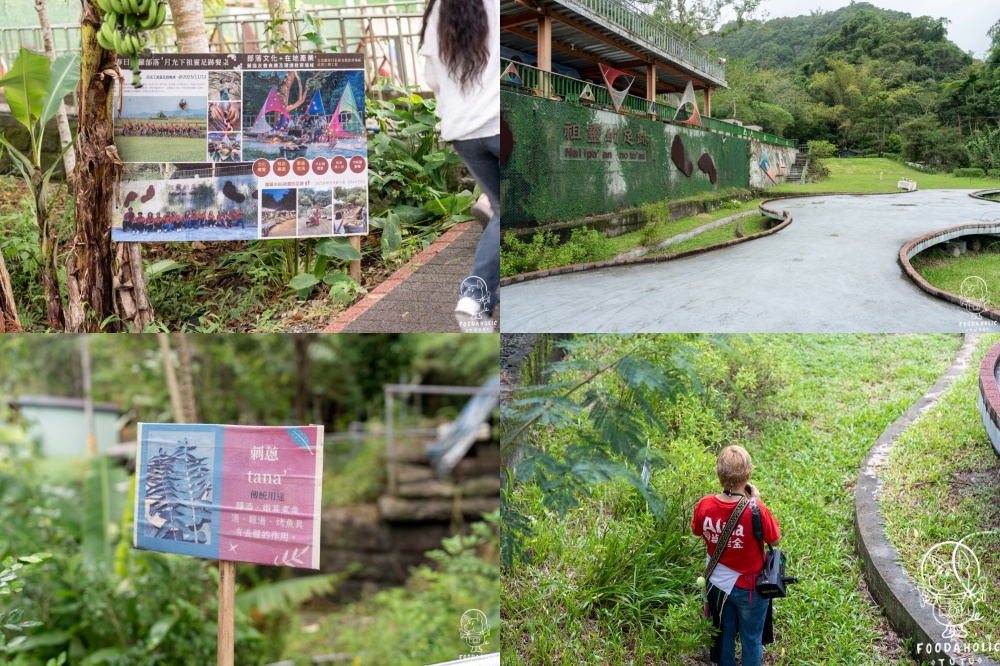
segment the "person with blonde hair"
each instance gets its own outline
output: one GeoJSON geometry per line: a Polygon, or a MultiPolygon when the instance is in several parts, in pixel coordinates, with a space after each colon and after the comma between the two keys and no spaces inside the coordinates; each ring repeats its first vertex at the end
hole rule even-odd
{"type": "Polygon", "coordinates": [[[704,496],[696,505],[692,520],[692,529],[695,535],[704,538],[706,546],[706,575],[698,581],[704,586],[706,616],[711,617],[716,628],[720,630],[711,652],[711,661],[722,666],[736,666],[735,641],[738,634],[742,647],[742,666],[760,666],[763,656],[763,644],[773,642],[770,601],[755,593],[756,580],[764,565],[764,542],[776,548],[780,538],[779,523],[761,501],[759,490],[749,482],[754,467],[749,453],[742,446],[732,445],[723,449],[717,456],[716,473],[723,492],[704,496]],[[758,520],[758,539],[754,535],[754,520],[758,520]]]}

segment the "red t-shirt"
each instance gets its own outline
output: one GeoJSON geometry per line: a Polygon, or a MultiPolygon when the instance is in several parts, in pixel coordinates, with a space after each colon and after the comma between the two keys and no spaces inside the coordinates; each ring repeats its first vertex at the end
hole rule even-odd
{"type": "MultiPolygon", "coordinates": [[[[752,524],[752,507],[748,506],[740,518],[730,537],[729,544],[718,563],[742,574],[736,582],[737,586],[747,589],[753,589],[755,577],[763,567],[763,561],[761,557],[761,547],[753,537],[752,524]]],[[[698,502],[695,508],[692,521],[692,529],[695,535],[700,536],[705,540],[708,557],[712,556],[722,531],[737,504],[724,502],[714,495],[707,495],[698,502]]],[[[760,511],[765,545],[780,539],[779,523],[763,503],[756,501],[760,511]]]]}

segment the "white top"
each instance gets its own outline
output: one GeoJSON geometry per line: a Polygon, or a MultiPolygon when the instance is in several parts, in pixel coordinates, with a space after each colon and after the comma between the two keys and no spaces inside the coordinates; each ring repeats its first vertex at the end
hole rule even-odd
{"type": "Polygon", "coordinates": [[[499,135],[500,117],[500,95],[499,72],[500,61],[499,40],[499,0],[468,0],[484,2],[487,10],[489,23],[488,41],[489,47],[489,59],[478,81],[473,81],[467,90],[463,91],[458,81],[453,77],[439,55],[438,22],[440,3],[436,3],[428,19],[423,45],[419,53],[426,58],[425,71],[425,80],[437,97],[436,113],[441,119],[441,133],[444,140],[449,141],[473,139],[499,135]]]}

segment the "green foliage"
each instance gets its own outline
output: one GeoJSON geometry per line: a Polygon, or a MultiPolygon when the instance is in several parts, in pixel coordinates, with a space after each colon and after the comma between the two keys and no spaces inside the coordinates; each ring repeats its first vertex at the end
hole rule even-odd
{"type": "MultiPolygon", "coordinates": [[[[726,339],[729,345],[675,336],[584,336],[552,377],[552,387],[576,381],[594,359],[614,360],[638,341],[665,354],[681,341],[701,351],[691,361],[704,392],[686,395],[656,411],[669,433],[650,439],[655,455],[648,483],[668,504],[667,521],[659,521],[625,478],[592,485],[565,514],[549,507],[543,483],[508,483],[507,503],[531,529],[522,545],[530,560],[518,559],[504,573],[500,603],[510,609],[502,649],[503,663],[597,664],[686,663],[711,640],[706,624],[700,618],[701,598],[694,582],[704,564],[704,544],[689,533],[692,508],[700,497],[718,487],[714,472],[715,454],[724,444],[739,443],[749,450],[755,462],[754,478],[767,505],[781,524],[783,549],[789,554],[793,573],[802,565],[810,569],[800,588],[783,600],[775,616],[777,642],[766,651],[787,663],[869,663],[877,649],[878,663],[902,666],[911,661],[903,649],[886,648],[881,617],[857,587],[860,574],[853,544],[853,482],[862,459],[878,435],[935,381],[961,342],[957,336],[757,336],[726,339]]],[[[529,444],[556,457],[578,446],[589,427],[585,417],[567,423],[533,427],[529,444]]],[[[592,381],[610,388],[620,381],[609,372],[592,381]]],[[[623,389],[611,396],[621,401],[623,389]]],[[[512,468],[508,480],[520,474],[512,468]]]]}
{"type": "Polygon", "coordinates": [[[956,623],[978,617],[964,625],[964,640],[985,645],[995,638],[1000,627],[997,616],[987,610],[1000,603],[1000,566],[994,556],[998,535],[995,525],[996,510],[990,487],[977,480],[997,473],[997,460],[985,438],[982,418],[977,408],[978,369],[985,353],[998,340],[995,335],[983,337],[965,370],[931,408],[898,437],[888,457],[888,463],[882,475],[885,498],[903,496],[910,500],[905,503],[880,501],[880,511],[886,518],[886,534],[898,550],[905,570],[932,601],[939,595],[946,595],[948,617],[956,623]],[[943,576],[929,589],[920,563],[926,552],[938,543],[960,541],[979,557],[976,574],[964,579],[943,576]]]}
{"type": "MultiPolygon", "coordinates": [[[[7,611],[0,611],[0,653],[9,653],[27,640],[24,634],[25,630],[41,626],[43,623],[33,620],[24,620],[24,608],[13,608],[7,611]],[[13,639],[8,640],[11,635],[15,635],[13,639]]],[[[7,597],[21,593],[24,588],[24,583],[18,572],[26,566],[36,565],[50,558],[50,553],[39,552],[32,555],[18,557],[8,556],[1,562],[3,567],[0,571],[0,597],[7,597]]]]}
{"type": "Polygon", "coordinates": [[[927,114],[902,124],[899,128],[903,143],[903,154],[909,161],[937,166],[947,165],[952,166],[960,166],[968,163],[968,156],[960,131],[952,127],[943,127],[934,115],[927,114]]]}
{"type": "Polygon", "coordinates": [[[285,580],[264,584],[237,593],[236,602],[237,607],[248,613],[252,611],[266,615],[277,612],[288,612],[295,609],[308,600],[332,592],[338,583],[344,578],[344,574],[326,574],[322,575],[289,578],[285,580]]]}
{"type": "Polygon", "coordinates": [[[984,170],[981,168],[957,168],[952,171],[952,176],[960,178],[980,178],[984,176],[984,170]]]}
{"type": "Polygon", "coordinates": [[[601,232],[585,227],[572,230],[568,239],[564,243],[552,232],[540,232],[533,235],[530,242],[526,243],[510,232],[504,236],[501,254],[501,275],[505,276],[555,267],[604,260],[614,256],[614,249],[608,238],[601,232]]]}
{"type": "Polygon", "coordinates": [[[967,145],[971,165],[987,171],[1000,169],[1000,127],[993,127],[984,129],[972,136],[967,145]]]}
{"type": "Polygon", "coordinates": [[[817,159],[832,158],[836,151],[836,146],[827,141],[809,141],[808,144],[809,154],[811,158],[817,159]]]}
{"type": "Polygon", "coordinates": [[[383,229],[382,258],[390,258],[407,244],[423,247],[434,236],[456,223],[472,219],[466,214],[475,201],[472,193],[449,194],[449,183],[452,179],[454,168],[462,160],[448,145],[443,143],[437,130],[436,100],[423,98],[412,91],[394,86],[385,86],[382,90],[390,90],[398,96],[388,100],[368,99],[367,114],[378,123],[379,130],[369,141],[369,183],[373,214],[370,225],[383,229]]]}

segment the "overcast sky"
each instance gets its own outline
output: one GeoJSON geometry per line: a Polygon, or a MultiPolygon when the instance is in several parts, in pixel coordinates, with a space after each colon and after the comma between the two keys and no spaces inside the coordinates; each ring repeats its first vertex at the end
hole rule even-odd
{"type": "MultiPolygon", "coordinates": [[[[914,16],[946,17],[952,21],[947,27],[949,38],[965,51],[972,51],[976,57],[983,57],[989,48],[990,40],[985,33],[1000,17],[1000,3],[990,0],[952,0],[946,3],[939,0],[866,0],[877,7],[906,12],[914,16]]],[[[764,0],[762,7],[768,18],[804,15],[815,9],[830,11],[850,4],[850,0],[764,0]]]]}

